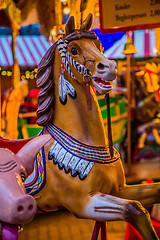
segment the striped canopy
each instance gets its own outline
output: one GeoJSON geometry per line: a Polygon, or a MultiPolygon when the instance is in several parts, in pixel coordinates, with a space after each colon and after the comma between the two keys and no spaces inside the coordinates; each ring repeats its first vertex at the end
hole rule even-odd
{"type": "MultiPolygon", "coordinates": [[[[40,35],[19,35],[18,37],[17,35],[16,50],[16,54],[19,66],[37,66],[39,63],[42,57],[48,49],[50,46],[49,42],[46,40],[44,36],[40,35]]],[[[3,67],[8,67],[13,65],[13,58],[11,45],[12,39],[11,35],[0,35],[0,66],[3,67]]]]}
{"type": "MultiPolygon", "coordinates": [[[[134,44],[135,48],[139,51],[133,55],[137,58],[151,57],[156,56],[153,52],[153,49],[156,48],[155,30],[139,30],[134,32],[134,44]]],[[[121,59],[125,58],[125,54],[122,54],[123,49],[124,51],[124,46],[127,40],[127,36],[126,34],[109,49],[104,52],[104,54],[107,58],[112,59],[121,59]]]]}

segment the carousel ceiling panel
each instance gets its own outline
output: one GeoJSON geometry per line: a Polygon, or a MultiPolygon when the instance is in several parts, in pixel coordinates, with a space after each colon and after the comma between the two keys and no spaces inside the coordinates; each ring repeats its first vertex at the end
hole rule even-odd
{"type": "MultiPolygon", "coordinates": [[[[20,35],[18,36],[17,37],[16,50],[16,54],[19,66],[37,66],[39,63],[41,59],[50,46],[49,42],[48,42],[44,36],[40,35],[20,35]]],[[[11,45],[12,39],[11,35],[1,35],[0,38],[0,66],[4,67],[8,67],[13,65],[13,58],[11,45]]]]}
{"type": "MultiPolygon", "coordinates": [[[[139,51],[133,55],[137,58],[151,57],[156,56],[153,52],[153,49],[156,48],[155,30],[140,30],[134,32],[134,44],[135,48],[139,51]]],[[[125,58],[125,54],[122,54],[123,49],[124,51],[124,46],[127,40],[127,38],[126,33],[119,41],[115,42],[115,44],[110,48],[104,52],[104,54],[107,58],[114,59],[123,59],[125,58]]]]}

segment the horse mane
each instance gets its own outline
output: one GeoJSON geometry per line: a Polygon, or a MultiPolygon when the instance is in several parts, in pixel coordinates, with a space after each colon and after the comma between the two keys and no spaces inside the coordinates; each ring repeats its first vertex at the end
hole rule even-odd
{"type": "MultiPolygon", "coordinates": [[[[40,90],[38,97],[37,121],[37,124],[41,126],[45,126],[51,122],[52,122],[54,113],[54,101],[55,97],[54,96],[54,91],[53,70],[53,64],[54,62],[55,50],[57,46],[57,42],[51,46],[41,60],[38,66],[37,76],[37,80],[36,81],[37,85],[40,90]]],[[[97,38],[96,34],[92,31],[82,30],[76,29],[75,31],[70,34],[66,36],[64,35],[66,40],[69,42],[73,40],[75,40],[80,39],[84,37],[93,39],[97,39],[97,38]]]]}
{"type": "Polygon", "coordinates": [[[51,122],[53,118],[54,110],[53,112],[54,96],[54,83],[52,77],[53,79],[53,65],[55,53],[55,48],[56,50],[57,43],[54,43],[47,51],[41,60],[38,66],[37,77],[36,82],[39,89],[40,87],[40,91],[38,96],[38,100],[37,119],[37,124],[41,126],[44,126],[51,122]]]}

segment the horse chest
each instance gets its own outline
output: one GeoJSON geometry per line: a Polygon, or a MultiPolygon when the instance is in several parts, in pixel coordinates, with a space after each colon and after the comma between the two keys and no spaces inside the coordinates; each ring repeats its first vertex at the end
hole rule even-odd
{"type": "Polygon", "coordinates": [[[53,165],[57,165],[54,175],[55,179],[53,180],[57,182],[58,189],[64,189],[65,192],[69,192],[71,193],[73,189],[76,189],[76,192],[80,193],[85,191],[90,192],[96,192],[101,191],[108,194],[117,192],[119,187],[124,184],[124,174],[120,159],[116,161],[106,164],[92,162],[88,161],[76,156],[70,152],[69,152],[56,141],[55,141],[51,147],[48,154],[48,159],[53,161],[53,165]],[[85,187],[81,184],[79,180],[85,180],[85,187]],[[71,179],[72,176],[75,180],[71,179]],[[69,178],[66,176],[69,175],[69,178]]]}
{"type": "Polygon", "coordinates": [[[88,175],[92,169],[95,163],[106,164],[112,163],[117,161],[119,158],[119,154],[115,149],[113,158],[110,157],[109,148],[105,147],[97,147],[84,144],[78,141],[63,131],[55,125],[54,124],[50,124],[45,128],[48,132],[53,138],[55,140],[48,153],[48,158],[49,160],[53,160],[53,164],[57,164],[59,169],[64,171],[66,174],[71,173],[71,176],[74,177],[78,176],[80,180],[84,180],[88,175]]]}

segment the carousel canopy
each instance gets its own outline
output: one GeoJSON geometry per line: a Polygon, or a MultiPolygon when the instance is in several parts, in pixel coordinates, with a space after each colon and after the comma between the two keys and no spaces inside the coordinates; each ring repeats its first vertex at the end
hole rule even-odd
{"type": "MultiPolygon", "coordinates": [[[[16,50],[16,54],[19,66],[37,66],[39,63],[42,57],[50,46],[49,42],[48,42],[44,36],[40,35],[20,35],[18,36],[17,37],[16,50]]],[[[12,39],[11,35],[0,35],[0,66],[4,67],[8,67],[13,65],[13,60],[12,49],[11,45],[12,39]]]]}
{"type": "MultiPolygon", "coordinates": [[[[16,47],[16,54],[19,66],[25,66],[23,67],[33,66],[37,66],[39,63],[42,57],[51,45],[49,43],[44,36],[40,34],[39,28],[39,24],[34,24],[32,25],[22,26],[19,31],[20,35],[17,36],[16,47]]],[[[7,27],[0,27],[0,66],[3,67],[9,67],[13,65],[12,44],[12,42],[11,29],[7,27]]]]}
{"type": "MultiPolygon", "coordinates": [[[[153,49],[156,48],[155,30],[140,30],[134,32],[134,46],[138,51],[139,52],[134,54],[135,58],[139,58],[150,57],[156,56],[157,55],[153,53],[153,49]]],[[[104,52],[104,54],[107,58],[114,59],[123,59],[125,58],[125,54],[122,54],[123,49],[124,51],[124,46],[127,40],[127,35],[125,34],[121,39],[114,43],[114,45],[110,48],[104,52]]]]}

